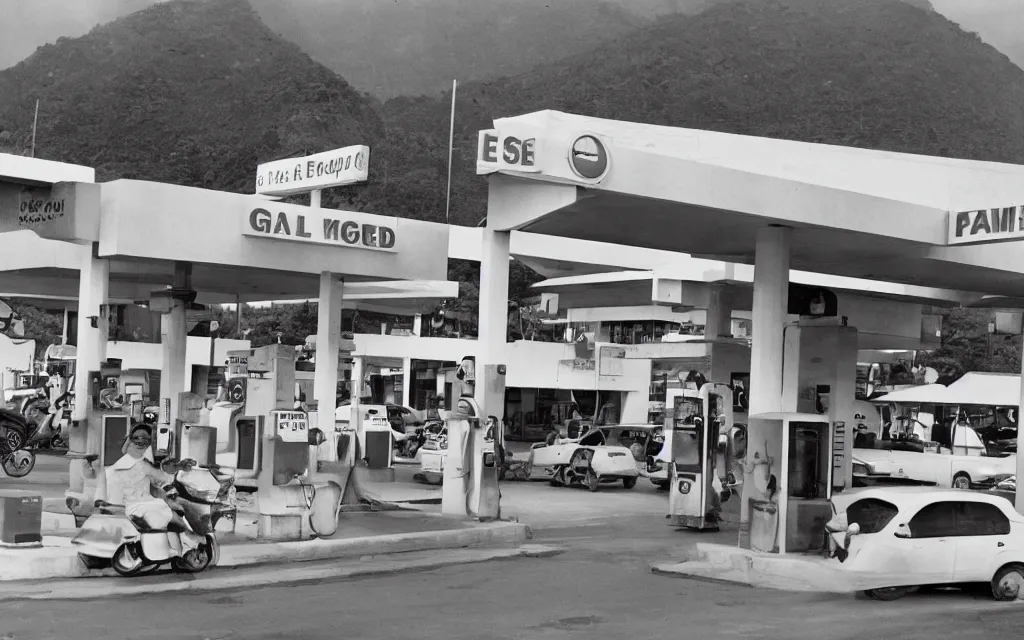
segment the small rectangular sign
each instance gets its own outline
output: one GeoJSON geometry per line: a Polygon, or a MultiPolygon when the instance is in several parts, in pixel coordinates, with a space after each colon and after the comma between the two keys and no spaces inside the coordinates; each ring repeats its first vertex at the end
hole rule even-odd
{"type": "Polygon", "coordinates": [[[527,130],[518,127],[514,130],[499,131],[494,129],[480,131],[478,135],[477,174],[484,174],[502,171],[509,171],[529,173],[537,173],[541,171],[538,162],[540,147],[537,137],[527,130]]]}
{"type": "Polygon", "coordinates": [[[1024,239],[1024,205],[1012,205],[999,207],[975,209],[949,213],[947,245],[973,244],[1024,239]]]}
{"type": "Polygon", "coordinates": [[[261,195],[284,196],[310,192],[314,190],[349,185],[364,182],[368,180],[369,147],[365,145],[356,145],[299,158],[289,158],[261,164],[257,167],[256,193],[261,195]]]}
{"type": "Polygon", "coordinates": [[[282,442],[308,442],[309,429],[307,415],[303,412],[274,411],[275,433],[281,437],[282,442]]]}

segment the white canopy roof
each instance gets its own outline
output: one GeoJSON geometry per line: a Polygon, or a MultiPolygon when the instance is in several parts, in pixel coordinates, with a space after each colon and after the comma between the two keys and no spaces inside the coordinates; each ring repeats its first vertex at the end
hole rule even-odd
{"type": "Polygon", "coordinates": [[[1020,402],[1020,376],[1016,374],[969,372],[947,388],[949,398],[948,402],[952,404],[986,405],[1008,407],[1017,407],[1020,402]]]}
{"type": "Polygon", "coordinates": [[[946,386],[939,384],[926,384],[896,391],[872,400],[872,402],[881,403],[912,404],[959,404],[950,400],[951,394],[946,386]]]}

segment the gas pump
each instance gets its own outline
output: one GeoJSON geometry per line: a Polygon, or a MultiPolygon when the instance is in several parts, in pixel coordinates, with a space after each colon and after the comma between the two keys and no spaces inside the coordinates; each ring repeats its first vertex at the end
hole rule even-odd
{"type": "Polygon", "coordinates": [[[487,441],[487,414],[483,410],[489,406],[491,415],[498,419],[501,412],[494,409],[503,408],[505,385],[505,365],[485,366],[481,381],[485,407],[481,408],[475,397],[478,382],[474,357],[465,357],[456,372],[458,392],[455,408],[448,418],[448,451],[445,463],[442,499],[442,514],[488,520],[500,518],[500,494],[498,484],[499,461],[494,451],[502,451],[503,434],[500,428],[493,429],[494,445],[487,441]]]}
{"type": "Polygon", "coordinates": [[[274,344],[254,349],[228,352],[227,400],[215,404],[210,413],[210,425],[216,429],[216,460],[220,466],[235,468],[235,485],[240,488],[256,489],[259,485],[259,478],[264,468],[264,443],[276,434],[273,415],[277,412],[294,412],[296,350],[286,345],[274,344]]]}
{"type": "Polygon", "coordinates": [[[732,391],[729,385],[717,383],[707,383],[698,388],[669,390],[667,394],[665,432],[670,453],[669,472],[669,519],[672,526],[699,529],[719,529],[721,504],[729,498],[734,487],[738,486],[731,462],[730,441],[734,435],[732,420],[732,391]]]}
{"type": "Polygon", "coordinates": [[[210,410],[209,424],[216,429],[216,461],[222,466],[234,468],[242,465],[249,473],[254,469],[256,436],[255,423],[251,418],[246,420],[244,416],[247,395],[248,363],[250,351],[229,351],[223,392],[210,410]],[[244,439],[247,443],[245,447],[239,447],[239,439],[244,439]]]}
{"type": "MultiPolygon", "coordinates": [[[[71,441],[69,447],[69,487],[65,492],[65,503],[79,521],[91,514],[100,474],[123,455],[122,448],[128,436],[133,419],[141,421],[141,410],[136,416],[131,413],[132,405],[124,401],[124,392],[120,360],[111,359],[101,364],[100,371],[89,371],[81,382],[88,385],[89,404],[86,421],[73,424],[71,431],[71,441]],[[98,434],[98,438],[86,437],[86,427],[90,423],[98,434]]],[[[159,452],[155,447],[152,452],[155,459],[159,452]]]]}
{"type": "Polygon", "coordinates": [[[771,487],[751,497],[750,548],[757,551],[782,553],[821,550],[825,543],[825,525],[832,518],[833,470],[832,452],[835,441],[829,417],[816,414],[780,413],[753,416],[770,433],[782,435],[781,466],[784,472],[778,475],[777,487],[771,487]]]}

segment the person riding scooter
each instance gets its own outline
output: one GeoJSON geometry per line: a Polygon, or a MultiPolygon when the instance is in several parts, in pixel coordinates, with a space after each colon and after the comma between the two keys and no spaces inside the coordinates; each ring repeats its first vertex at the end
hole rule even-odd
{"type": "Polygon", "coordinates": [[[174,475],[154,464],[151,445],[153,440],[152,427],[146,424],[135,424],[121,449],[124,455],[106,470],[105,477],[98,483],[96,500],[103,503],[124,505],[126,515],[130,518],[138,518],[152,529],[164,529],[176,517],[169,503],[176,496],[172,486],[174,475]],[[164,497],[157,497],[161,492],[164,497]]]}

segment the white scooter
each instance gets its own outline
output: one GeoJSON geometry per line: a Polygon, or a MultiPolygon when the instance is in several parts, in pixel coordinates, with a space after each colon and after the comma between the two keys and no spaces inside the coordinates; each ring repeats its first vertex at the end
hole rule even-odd
{"type": "Polygon", "coordinates": [[[141,519],[127,517],[124,506],[111,504],[101,500],[96,501],[96,511],[84,522],[80,531],[71,542],[78,547],[80,557],[89,568],[99,568],[108,564],[121,576],[132,576],[150,572],[167,563],[178,572],[199,573],[216,563],[219,555],[219,546],[213,531],[221,517],[235,518],[236,508],[233,503],[234,489],[234,476],[217,467],[197,467],[193,461],[183,461],[170,486],[166,489],[168,502],[174,515],[168,528],[155,530],[148,528],[141,519]]]}

